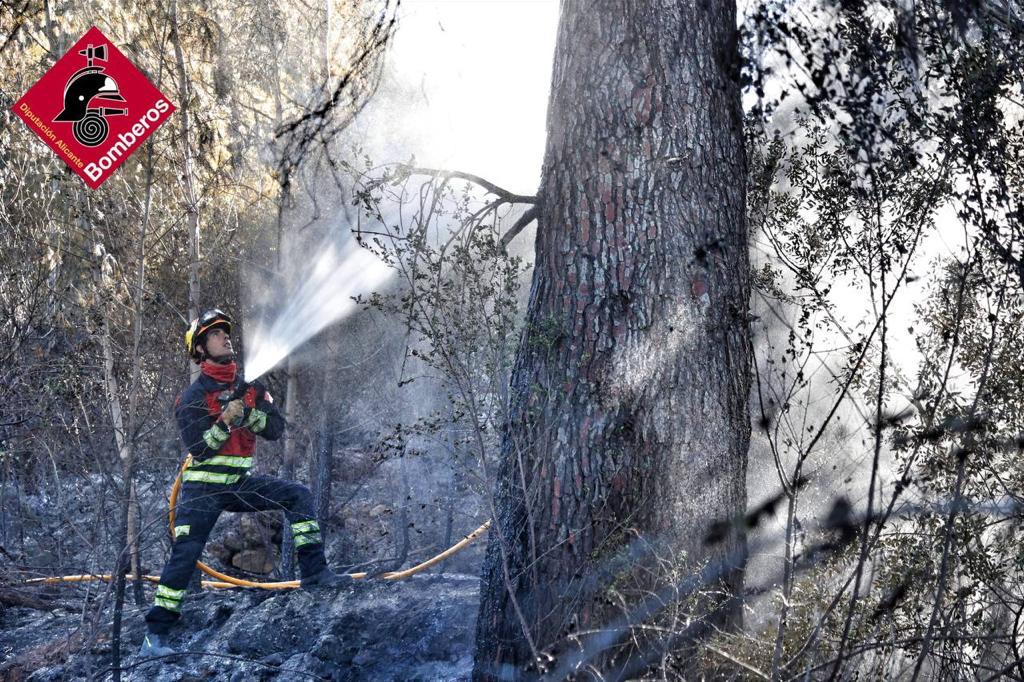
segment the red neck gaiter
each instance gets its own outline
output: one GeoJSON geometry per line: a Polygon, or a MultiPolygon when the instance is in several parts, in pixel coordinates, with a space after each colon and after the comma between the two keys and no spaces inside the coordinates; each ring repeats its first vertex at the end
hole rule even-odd
{"type": "Polygon", "coordinates": [[[200,365],[202,373],[221,383],[232,384],[235,380],[237,369],[237,365],[234,361],[224,364],[215,363],[209,360],[204,360],[200,365]]]}

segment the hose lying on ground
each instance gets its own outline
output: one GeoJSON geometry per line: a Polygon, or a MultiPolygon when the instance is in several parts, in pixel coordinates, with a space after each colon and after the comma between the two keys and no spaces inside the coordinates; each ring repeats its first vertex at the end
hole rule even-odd
{"type": "MultiPolygon", "coordinates": [[[[203,572],[217,580],[201,582],[204,588],[224,588],[245,587],[276,590],[300,588],[300,581],[260,582],[236,578],[220,572],[199,561],[196,566],[203,572]]],[[[489,520],[454,545],[435,556],[408,569],[383,573],[374,577],[386,580],[399,580],[407,578],[430,567],[459,552],[481,535],[490,527],[491,521],[489,520]]],[[[113,579],[113,575],[82,574],[39,578],[23,581],[22,585],[52,584],[98,580],[108,581],[113,579]]],[[[168,517],[172,538],[175,516],[175,509],[182,482],[183,473],[191,463],[192,459],[190,454],[185,460],[170,491],[168,517]]],[[[367,571],[348,574],[354,580],[362,580],[368,577],[367,571]]],[[[158,584],[159,576],[145,575],[141,579],[158,584]]]]}

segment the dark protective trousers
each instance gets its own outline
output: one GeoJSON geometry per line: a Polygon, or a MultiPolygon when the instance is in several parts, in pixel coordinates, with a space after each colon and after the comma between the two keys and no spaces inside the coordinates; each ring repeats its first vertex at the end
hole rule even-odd
{"type": "Polygon", "coordinates": [[[185,591],[207,540],[222,511],[247,512],[283,509],[292,528],[301,576],[306,577],[316,574],[326,566],[321,534],[313,513],[312,495],[304,485],[267,476],[245,475],[234,484],[220,484],[187,482],[183,484],[178,502],[174,529],[175,539],[171,555],[162,572],[154,604],[145,617],[150,633],[165,634],[178,619],[185,591]]]}

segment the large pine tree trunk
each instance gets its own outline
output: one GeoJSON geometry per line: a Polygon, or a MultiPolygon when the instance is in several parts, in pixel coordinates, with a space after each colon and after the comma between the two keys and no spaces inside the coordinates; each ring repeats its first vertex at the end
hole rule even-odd
{"type": "MultiPolygon", "coordinates": [[[[747,402],[749,386],[748,263],[745,218],[745,172],[734,1],[563,0],[555,56],[533,280],[525,328],[512,378],[510,412],[496,489],[496,514],[485,561],[477,636],[476,679],[521,674],[534,649],[557,648],[567,632],[600,627],[618,616],[602,597],[610,582],[630,566],[660,558],[682,558],[686,568],[742,557],[746,543],[741,529],[729,528],[723,541],[710,546],[702,542],[714,521],[733,518],[745,510],[745,472],[750,430],[747,402]]],[[[742,570],[733,567],[718,582],[736,593],[741,588],[742,570]]],[[[737,617],[735,603],[716,612],[719,623],[737,617]]]]}

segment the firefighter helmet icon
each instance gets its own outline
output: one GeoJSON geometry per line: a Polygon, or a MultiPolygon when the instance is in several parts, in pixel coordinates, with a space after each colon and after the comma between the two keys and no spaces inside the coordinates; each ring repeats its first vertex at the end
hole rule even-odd
{"type": "Polygon", "coordinates": [[[104,73],[103,67],[94,65],[94,60],[107,61],[107,45],[94,46],[90,44],[84,49],[77,52],[87,58],[87,66],[75,72],[69,79],[64,90],[64,108],[54,121],[73,122],[73,134],[76,140],[83,145],[93,147],[100,145],[107,137],[109,130],[106,116],[127,115],[128,108],[121,109],[102,106],[90,107],[93,100],[124,101],[113,78],[104,73]]]}

